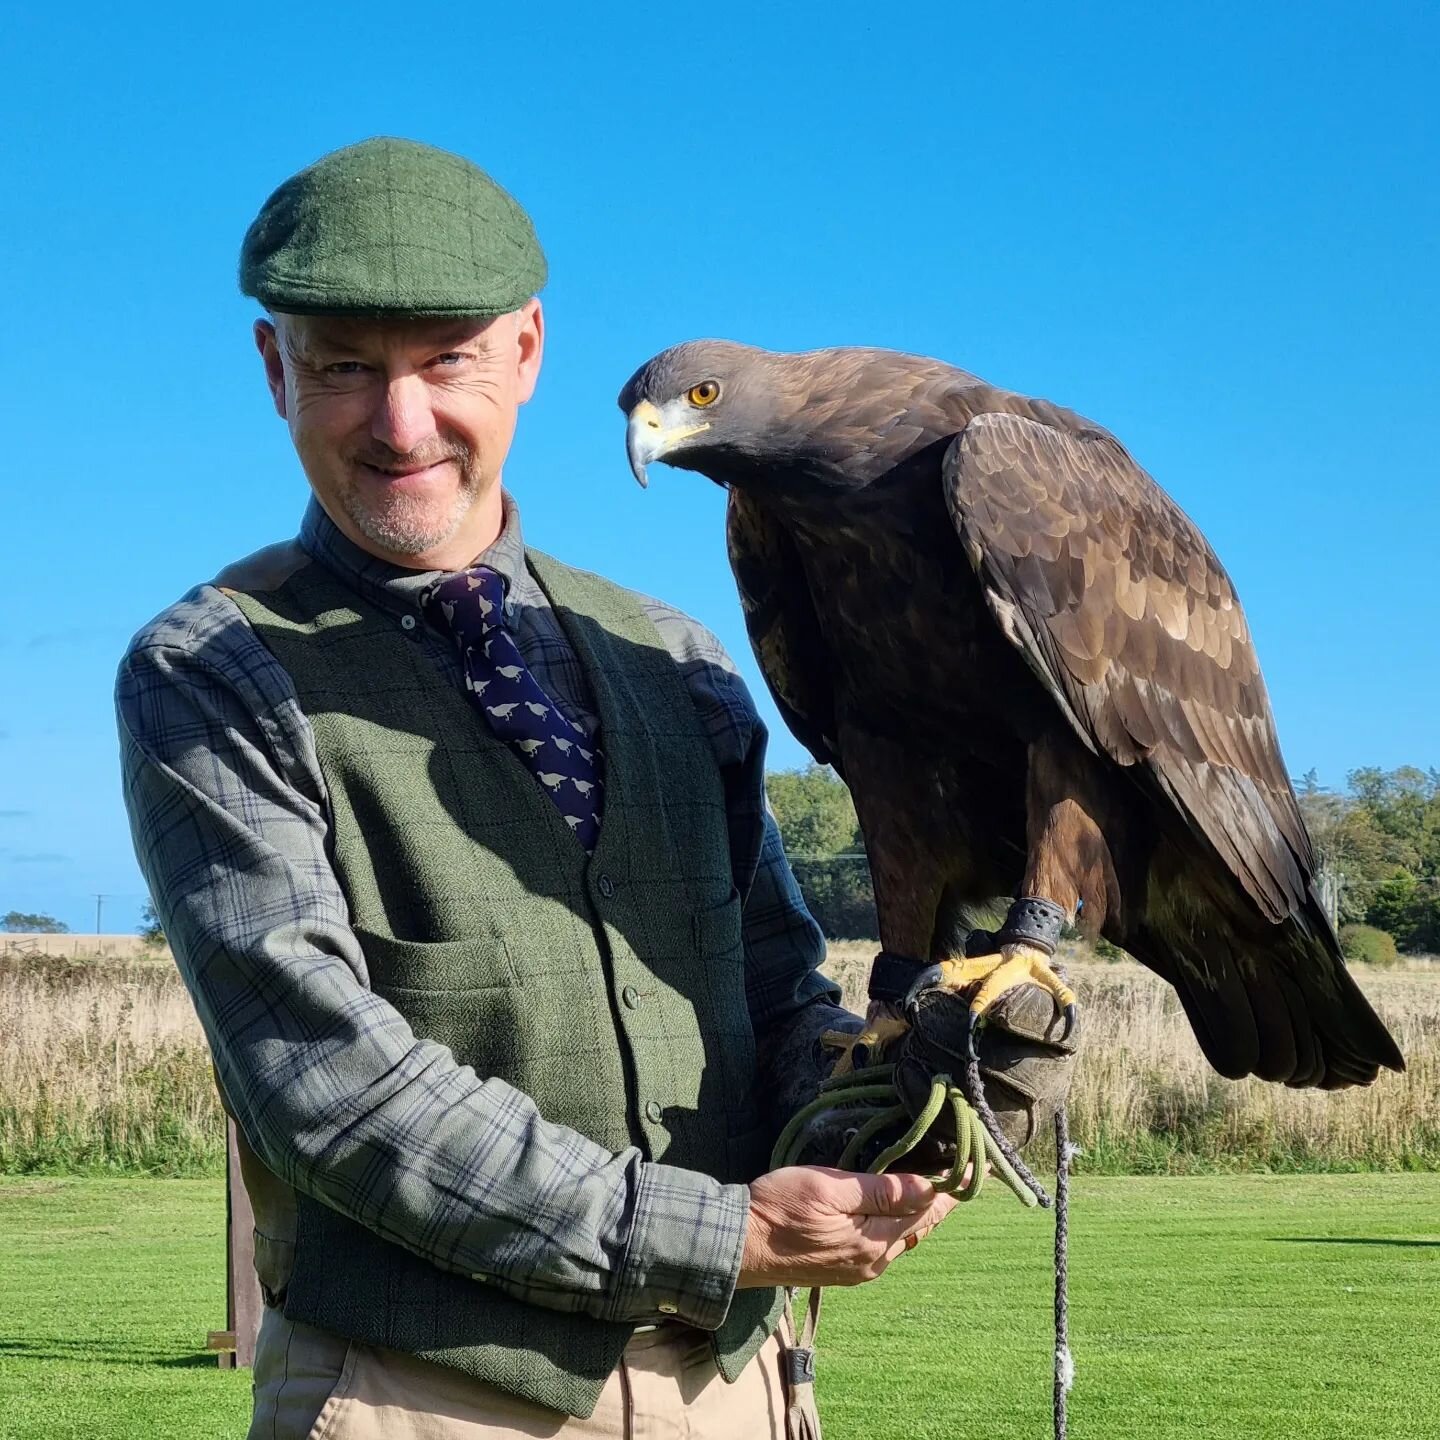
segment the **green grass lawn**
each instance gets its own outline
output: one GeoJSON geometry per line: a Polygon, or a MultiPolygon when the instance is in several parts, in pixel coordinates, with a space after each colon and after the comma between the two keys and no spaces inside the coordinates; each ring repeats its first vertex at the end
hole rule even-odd
{"type": "MultiPolygon", "coordinates": [[[[1081,1179],[1072,1226],[1072,1331],[1078,1374],[1071,1404],[1071,1435],[1086,1440],[1434,1440],[1440,1428],[1440,1175],[1354,1175],[1180,1179],[1081,1179]]],[[[157,1440],[243,1436],[248,1412],[248,1374],[220,1371],[202,1348],[206,1331],[223,1325],[222,1190],[215,1181],[7,1180],[0,1176],[0,1436],[5,1440],[157,1440]]],[[[1021,1209],[996,1186],[870,1288],[830,1294],[821,1338],[820,1389],[828,1440],[1039,1440],[1049,1434],[1050,1223],[1021,1209]]]]}
{"type": "MultiPolygon", "coordinates": [[[[1440,1433],[1440,1175],[1313,1175],[1168,1179],[1096,1178],[1077,1181],[1071,1224],[1071,1340],[1078,1373],[1070,1402],[1070,1434],[1084,1440],[1434,1440],[1440,1433]]],[[[972,1213],[959,1213],[917,1251],[897,1262],[874,1290],[835,1292],[822,1332],[822,1398],[829,1440],[957,1440],[1039,1440],[1050,1433],[1052,1234],[1049,1219],[1024,1210],[993,1186],[972,1213]]]]}
{"type": "Polygon", "coordinates": [[[84,1440],[244,1437],[249,1414],[249,1372],[220,1372],[214,1354],[203,1351],[207,1331],[225,1327],[223,1182],[212,1180],[25,1180],[0,1178],[0,1436],[5,1440],[84,1440]]]}

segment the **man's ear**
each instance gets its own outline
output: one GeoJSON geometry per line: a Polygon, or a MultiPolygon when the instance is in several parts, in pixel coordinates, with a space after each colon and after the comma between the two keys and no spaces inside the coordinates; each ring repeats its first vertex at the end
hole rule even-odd
{"type": "Polygon", "coordinates": [[[536,387],[542,363],[544,343],[544,319],[540,299],[534,296],[517,313],[518,322],[516,336],[518,384],[517,389],[517,402],[523,404],[531,398],[536,387]]]}
{"type": "Polygon", "coordinates": [[[275,410],[282,419],[287,419],[285,379],[278,335],[274,323],[268,319],[257,319],[253,328],[253,337],[263,362],[267,383],[275,410]]]}

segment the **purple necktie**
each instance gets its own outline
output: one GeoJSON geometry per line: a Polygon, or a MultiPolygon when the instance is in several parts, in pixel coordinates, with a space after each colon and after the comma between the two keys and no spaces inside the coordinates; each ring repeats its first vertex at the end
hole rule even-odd
{"type": "Polygon", "coordinates": [[[598,837],[603,798],[602,755],[584,731],[563,715],[529,670],[504,623],[504,578],[490,567],[478,566],[440,581],[426,591],[421,602],[438,616],[456,641],[465,674],[467,693],[495,734],[510,745],[549,796],[586,851],[592,853],[598,837]]]}

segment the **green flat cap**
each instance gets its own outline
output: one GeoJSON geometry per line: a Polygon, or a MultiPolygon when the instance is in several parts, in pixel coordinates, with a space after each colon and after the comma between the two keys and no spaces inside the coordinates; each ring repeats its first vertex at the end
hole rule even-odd
{"type": "Polygon", "coordinates": [[[458,155],[404,139],[376,138],[330,153],[286,181],[270,196],[243,238],[240,261],[240,289],[270,310],[299,314],[384,314],[426,316],[492,316],[518,309],[544,285],[548,269],[530,219],[517,202],[478,167],[458,155]]]}

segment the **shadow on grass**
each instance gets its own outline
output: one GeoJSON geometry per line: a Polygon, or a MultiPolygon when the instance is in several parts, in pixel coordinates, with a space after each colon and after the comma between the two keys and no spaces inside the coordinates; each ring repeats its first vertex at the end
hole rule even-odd
{"type": "Polygon", "coordinates": [[[48,1338],[29,1340],[0,1340],[0,1356],[38,1360],[55,1360],[73,1363],[87,1360],[98,1364],[169,1368],[218,1368],[216,1352],[201,1351],[184,1355],[133,1347],[121,1350],[115,1346],[76,1339],[48,1338]]]}
{"type": "Polygon", "coordinates": [[[1280,1243],[1377,1246],[1409,1248],[1440,1248],[1440,1240],[1393,1237],[1326,1237],[1282,1236],[1269,1238],[1273,1241],[1280,1243]]]}

